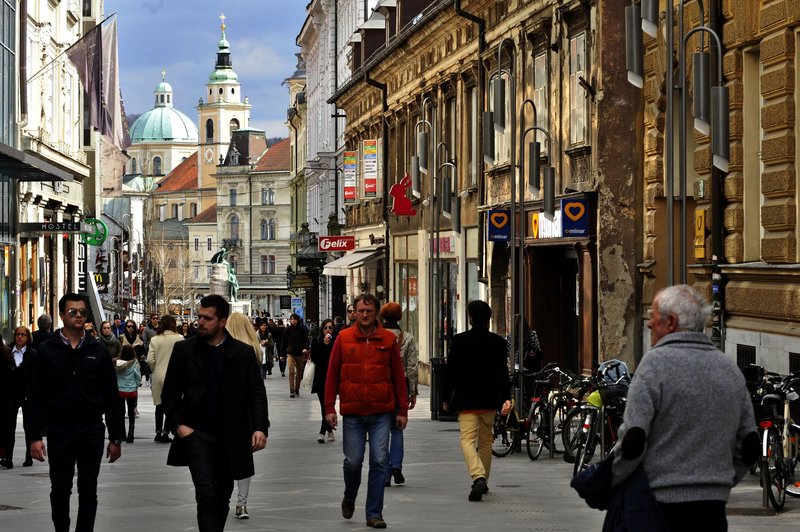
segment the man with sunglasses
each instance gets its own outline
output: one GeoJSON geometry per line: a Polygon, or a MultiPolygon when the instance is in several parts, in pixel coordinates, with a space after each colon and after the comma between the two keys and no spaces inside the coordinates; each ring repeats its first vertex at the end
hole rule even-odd
{"type": "Polygon", "coordinates": [[[34,359],[28,398],[30,418],[26,428],[32,458],[43,462],[49,456],[51,487],[50,497],[52,518],[56,532],[70,531],[70,499],[76,465],[78,476],[77,483],[79,499],[76,532],[88,532],[93,530],[97,508],[97,481],[103,453],[106,425],[109,431],[106,455],[113,463],[121,456],[121,441],[124,436],[124,426],[118,407],[118,391],[115,371],[106,348],[84,329],[88,313],[86,298],[80,294],[68,293],[59,300],[59,316],[64,326],[40,345],[38,356],[34,359]],[[47,427],[47,446],[43,443],[44,428],[47,427]]]}

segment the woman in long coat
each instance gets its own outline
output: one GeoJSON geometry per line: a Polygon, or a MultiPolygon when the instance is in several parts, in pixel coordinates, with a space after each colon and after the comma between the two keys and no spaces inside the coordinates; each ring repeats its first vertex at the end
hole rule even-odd
{"type": "Polygon", "coordinates": [[[320,336],[313,338],[311,345],[311,360],[315,365],[313,382],[311,392],[317,394],[320,403],[322,420],[319,434],[317,439],[318,443],[324,443],[327,433],[327,440],[333,442],[335,439],[332,428],[325,419],[324,401],[325,391],[325,384],[329,363],[331,353],[336,335],[333,320],[327,319],[322,322],[320,329],[320,336]]]}
{"type": "Polygon", "coordinates": [[[156,336],[151,339],[147,359],[149,365],[152,371],[152,397],[155,408],[155,427],[156,433],[154,441],[168,444],[171,440],[169,433],[172,427],[164,427],[164,414],[161,404],[161,393],[171,355],[175,344],[185,339],[177,331],[177,324],[174,316],[166,315],[161,318],[156,336]]]}

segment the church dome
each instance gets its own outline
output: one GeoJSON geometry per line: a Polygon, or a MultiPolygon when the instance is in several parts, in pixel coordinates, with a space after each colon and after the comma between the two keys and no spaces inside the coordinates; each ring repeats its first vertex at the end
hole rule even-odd
{"type": "Polygon", "coordinates": [[[196,143],[198,139],[198,131],[196,126],[190,118],[173,107],[173,90],[171,85],[165,81],[165,73],[162,69],[162,81],[154,88],[155,100],[155,107],[142,115],[134,122],[130,129],[131,143],[153,142],[157,141],[178,142],[184,141],[196,143]]]}
{"type": "Polygon", "coordinates": [[[156,107],[137,118],[130,130],[131,143],[137,143],[159,141],[189,141],[196,143],[198,139],[198,130],[193,121],[186,115],[171,107],[156,107]]]}

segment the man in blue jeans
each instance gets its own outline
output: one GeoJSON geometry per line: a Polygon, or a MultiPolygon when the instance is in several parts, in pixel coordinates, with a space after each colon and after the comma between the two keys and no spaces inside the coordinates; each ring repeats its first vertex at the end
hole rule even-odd
{"type": "Polygon", "coordinates": [[[369,437],[370,451],[367,498],[365,508],[367,526],[374,528],[387,528],[382,516],[385,480],[388,470],[388,453],[389,431],[393,423],[402,430],[407,424],[408,399],[404,371],[395,334],[382,327],[377,318],[379,302],[372,294],[363,294],[354,300],[356,325],[342,330],[337,337],[331,354],[325,389],[325,409],[327,422],[334,428],[338,425],[335,403],[338,394],[343,418],[343,449],[345,456],[343,466],[345,486],[344,497],[341,505],[343,518],[349,519],[353,516],[357,494],[361,481],[361,473],[367,438],[369,437]]]}

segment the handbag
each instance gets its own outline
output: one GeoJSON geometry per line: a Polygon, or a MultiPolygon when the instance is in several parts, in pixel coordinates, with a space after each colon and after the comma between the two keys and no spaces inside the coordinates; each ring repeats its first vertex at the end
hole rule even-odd
{"type": "Polygon", "coordinates": [[[302,380],[301,385],[304,390],[310,391],[313,385],[315,370],[315,364],[310,359],[305,366],[302,380]]]}

